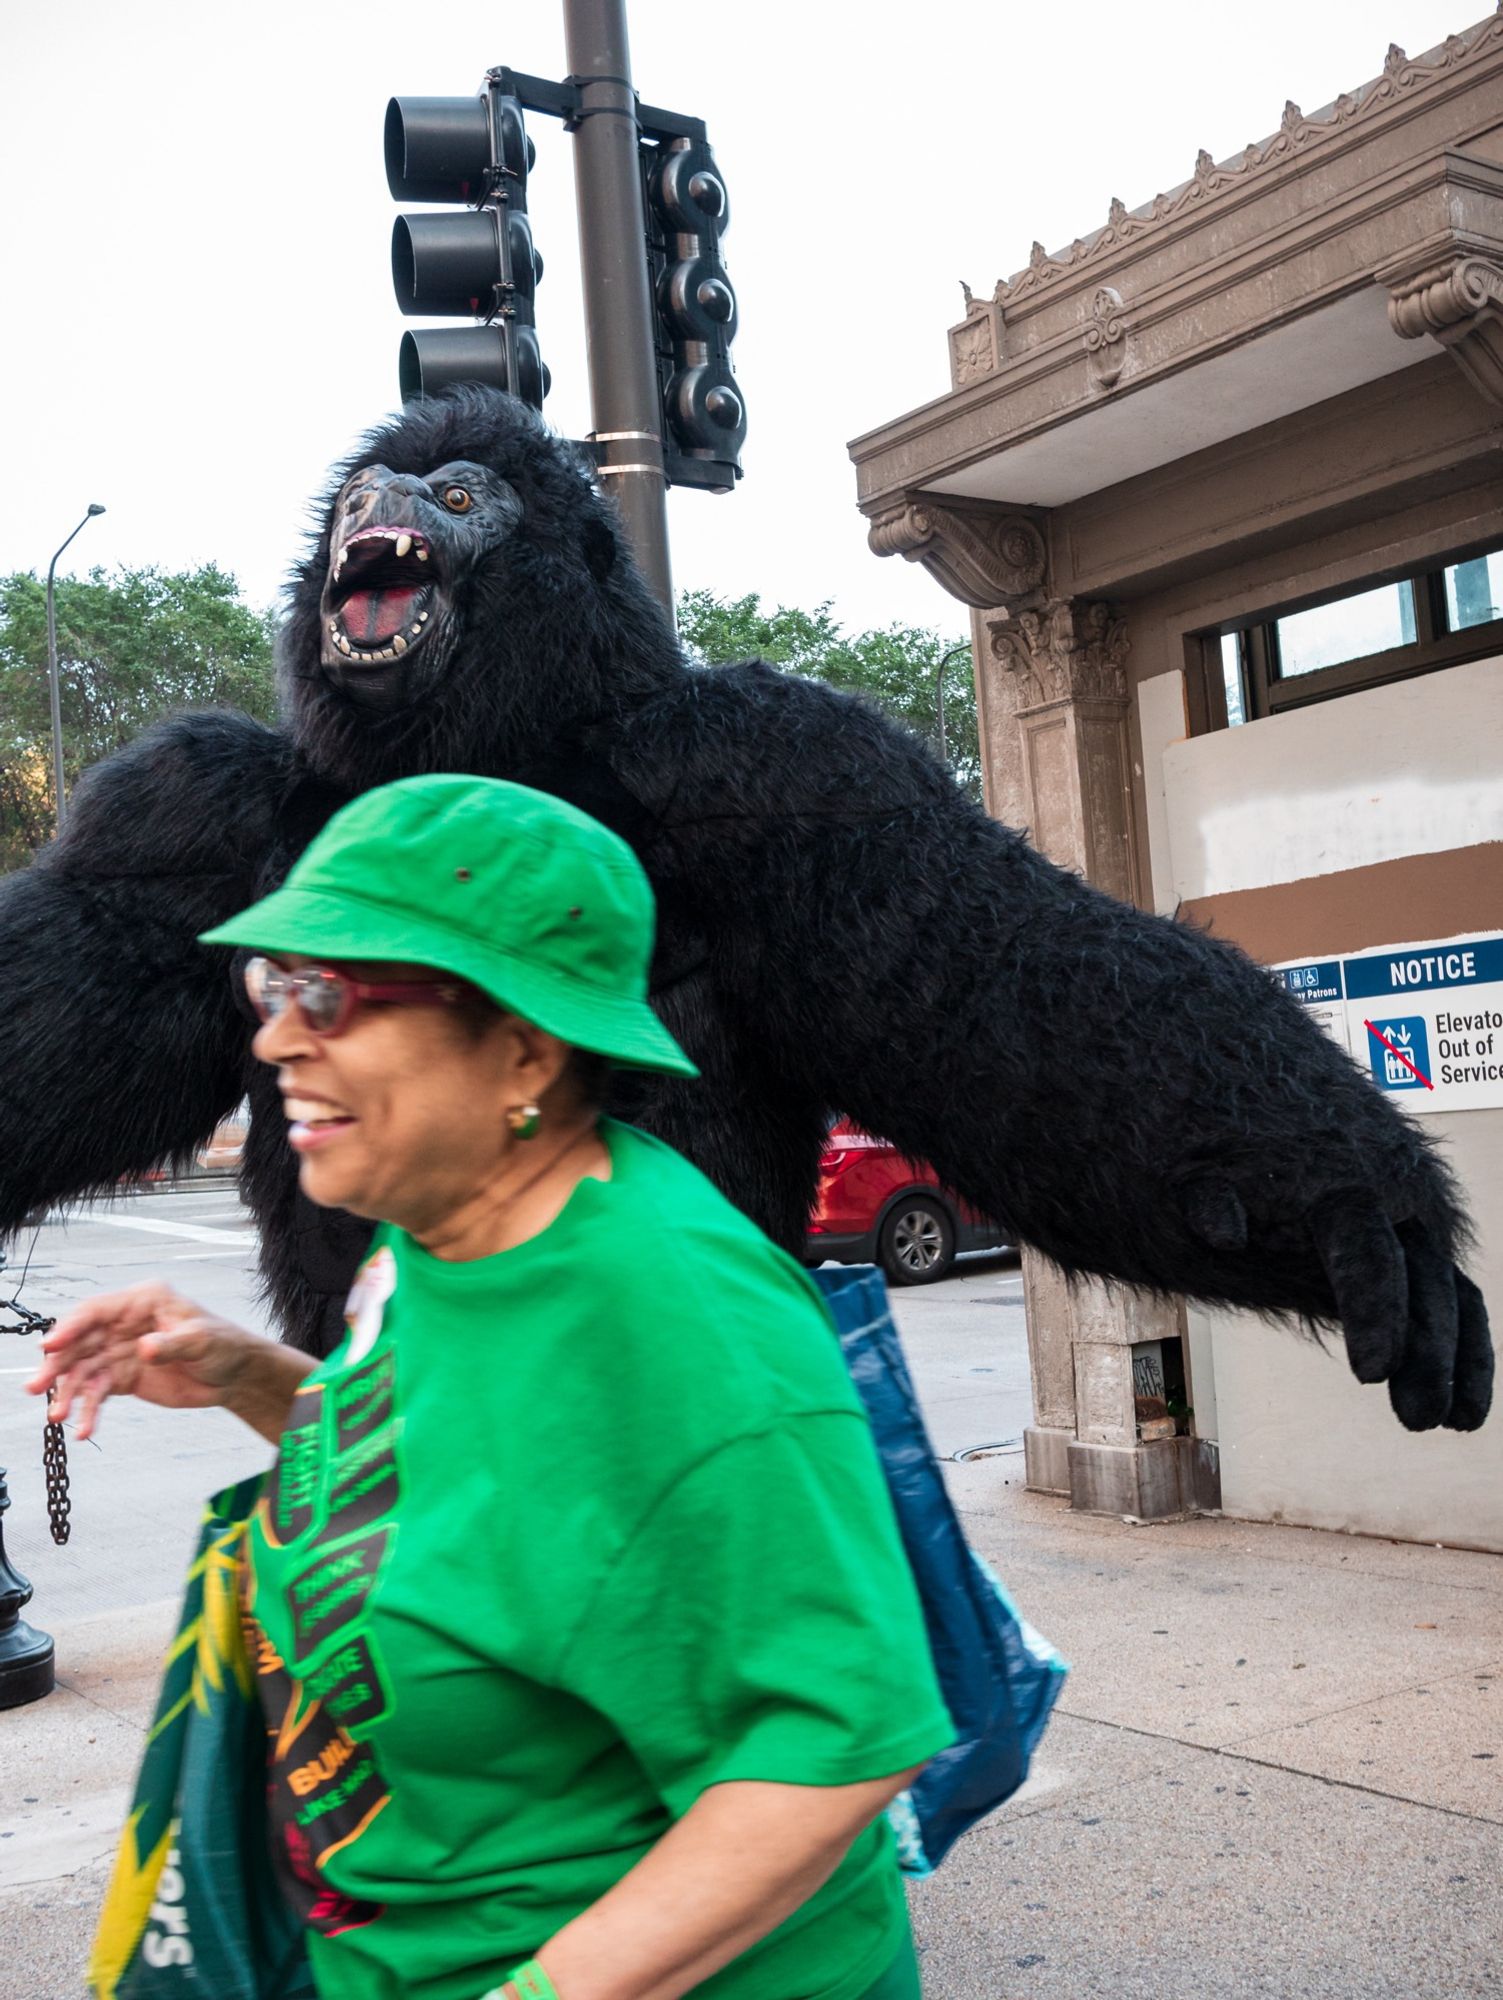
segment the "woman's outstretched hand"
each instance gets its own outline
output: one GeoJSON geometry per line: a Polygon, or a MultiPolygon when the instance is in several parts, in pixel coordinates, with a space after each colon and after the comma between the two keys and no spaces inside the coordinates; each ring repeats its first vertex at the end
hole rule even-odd
{"type": "Polygon", "coordinates": [[[42,1342],[44,1360],[27,1386],[29,1393],[49,1395],[49,1415],[61,1422],[77,1407],[76,1432],[82,1440],[94,1434],[101,1405],[112,1396],[130,1395],[161,1407],[183,1409],[226,1407],[271,1441],[278,1439],[298,1384],[315,1364],[312,1359],[229,1323],[163,1285],[146,1283],[84,1303],[66,1315],[42,1342]]]}

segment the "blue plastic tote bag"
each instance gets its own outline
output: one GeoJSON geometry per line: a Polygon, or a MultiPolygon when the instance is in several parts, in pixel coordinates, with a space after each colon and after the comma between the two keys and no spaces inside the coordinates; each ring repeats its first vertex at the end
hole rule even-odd
{"type": "Polygon", "coordinates": [[[932,1872],[958,1836],[1020,1788],[1068,1668],[1057,1652],[1019,1617],[998,1579],[967,1544],[931,1447],[891,1315],[882,1274],[873,1266],[811,1271],[834,1317],[850,1373],[865,1406],[881,1456],[908,1558],[917,1582],[942,1693],[957,1731],[957,1742],[935,1758],[889,1810],[904,1872],[918,1877],[932,1872]]]}

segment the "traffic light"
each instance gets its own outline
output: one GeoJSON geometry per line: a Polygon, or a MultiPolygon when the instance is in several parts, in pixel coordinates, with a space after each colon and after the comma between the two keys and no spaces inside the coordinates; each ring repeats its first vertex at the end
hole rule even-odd
{"type": "Polygon", "coordinates": [[[403,401],[462,383],[477,383],[507,391],[539,409],[549,387],[549,374],[541,359],[534,322],[534,294],[543,266],[534,246],[526,206],[527,175],[535,157],[519,101],[492,76],[476,98],[392,98],[386,111],[385,140],[387,179],[394,198],[405,201],[471,204],[460,212],[397,217],[392,236],[392,274],[399,306],[404,314],[472,317],[482,324],[461,329],[429,328],[403,335],[398,374],[403,401]]]}
{"type": "Polygon", "coordinates": [[[746,409],[729,357],[737,323],[737,303],[721,259],[720,242],[729,221],[728,195],[707,140],[680,136],[642,148],[648,241],[654,287],[657,364],[664,421],[663,445],[668,482],[728,491],[741,475],[740,452],[746,433],[746,409]]]}

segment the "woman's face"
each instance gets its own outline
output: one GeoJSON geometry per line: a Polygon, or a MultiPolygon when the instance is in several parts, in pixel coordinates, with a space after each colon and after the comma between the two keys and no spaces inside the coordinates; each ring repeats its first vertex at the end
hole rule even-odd
{"type": "MultiPolygon", "coordinates": [[[[407,1004],[362,1000],[342,1033],[324,1038],[311,1032],[295,1004],[261,1026],[252,1043],[256,1057],[277,1069],[292,1147],[300,1158],[300,1186],[313,1201],[420,1232],[441,1222],[498,1172],[509,1150],[506,1110],[537,1096],[556,1078],[566,1059],[562,1044],[543,1036],[557,1054],[538,1071],[538,1032],[497,1010],[476,1020],[474,1013],[436,1000],[407,1004]]],[[[443,976],[415,966],[341,963],[337,969],[371,983],[433,982],[443,976]]],[[[286,955],[277,960],[290,968],[318,962],[286,955]]]]}

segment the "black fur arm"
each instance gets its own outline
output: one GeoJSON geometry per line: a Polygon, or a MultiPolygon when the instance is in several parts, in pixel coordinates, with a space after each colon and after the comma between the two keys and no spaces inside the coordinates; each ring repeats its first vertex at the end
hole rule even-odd
{"type": "Polygon", "coordinates": [[[700,868],[722,886],[730,921],[722,978],[787,1080],[935,1165],[946,1182],[1066,1268],[1226,1304],[1343,1323],[1350,1362],[1362,1381],[1383,1381],[1405,1426],[1476,1428],[1489,1408],[1492,1362],[1482,1298],[1454,1263],[1468,1236],[1453,1181],[1418,1126],[1395,1110],[1266,974],[1231,946],[1103,896],[969,805],[915,740],[859,703],[757,667],[701,675],[677,725],[676,790],[664,806],[676,843],[701,846],[700,868]]]}
{"type": "Polygon", "coordinates": [[[245,1087],[248,1036],[230,989],[228,953],[197,946],[194,935],[252,899],[287,772],[288,750],[273,732],[238,714],[202,713],[172,719],[88,773],[78,788],[62,835],[29,868],[0,882],[0,1233],[12,1229],[35,1204],[110,1186],[120,1177],[189,1151],[239,1099],[245,1087]]]}

